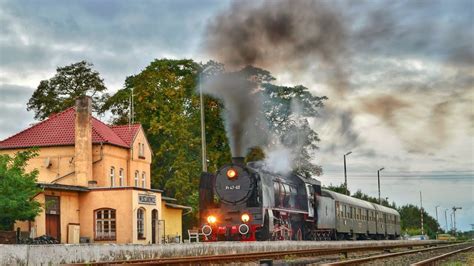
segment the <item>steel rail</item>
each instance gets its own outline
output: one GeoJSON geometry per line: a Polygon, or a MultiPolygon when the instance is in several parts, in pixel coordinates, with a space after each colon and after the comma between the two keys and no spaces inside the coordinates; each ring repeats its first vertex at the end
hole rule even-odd
{"type": "MultiPolygon", "coordinates": [[[[433,247],[422,249],[420,249],[405,251],[398,252],[386,254],[382,254],[366,257],[353,259],[329,263],[321,264],[325,266],[347,265],[355,265],[360,264],[365,262],[369,262],[373,261],[392,257],[396,257],[413,254],[414,253],[424,252],[429,251],[441,249],[458,246],[460,245],[464,245],[466,243],[460,243],[456,244],[448,245],[437,247],[433,247]]],[[[468,248],[472,248],[472,245],[471,247],[468,248]]],[[[423,265],[425,264],[420,264],[423,265]]]]}
{"type": "Polygon", "coordinates": [[[414,266],[431,265],[435,265],[435,263],[445,258],[449,257],[458,253],[464,252],[469,250],[473,248],[473,246],[468,247],[443,254],[442,255],[431,258],[421,261],[412,264],[409,266],[414,266]]]}
{"type": "MultiPolygon", "coordinates": [[[[444,248],[447,243],[421,243],[408,243],[384,245],[379,245],[341,248],[337,247],[305,249],[299,250],[256,252],[241,253],[233,254],[211,255],[198,256],[176,257],[157,258],[134,260],[111,261],[97,262],[90,262],[86,265],[100,265],[123,264],[182,264],[210,262],[236,261],[252,261],[262,259],[274,259],[283,258],[286,256],[299,256],[324,255],[345,254],[353,252],[358,252],[376,250],[383,250],[399,248],[408,248],[418,246],[422,246],[443,245],[444,248]]],[[[69,264],[72,265],[85,265],[83,264],[69,264]]]]}

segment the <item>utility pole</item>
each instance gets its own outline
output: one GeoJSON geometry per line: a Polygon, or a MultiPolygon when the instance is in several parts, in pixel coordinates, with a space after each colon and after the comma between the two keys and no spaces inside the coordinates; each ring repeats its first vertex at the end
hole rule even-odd
{"type": "Polygon", "coordinates": [[[343,155],[344,159],[344,181],[345,191],[345,195],[349,194],[348,193],[347,183],[347,179],[346,162],[346,156],[350,155],[353,152],[351,151],[343,155]]]}
{"type": "Polygon", "coordinates": [[[457,235],[456,222],[456,217],[455,213],[456,215],[456,210],[461,209],[463,208],[461,207],[457,207],[453,206],[452,210],[453,208],[454,223],[453,222],[454,226],[454,230],[455,236],[457,235]]]}
{"type": "Polygon", "coordinates": [[[202,152],[202,170],[203,172],[207,172],[207,158],[206,145],[205,124],[204,101],[203,103],[202,81],[202,74],[204,73],[212,67],[210,66],[209,66],[202,70],[202,71],[199,75],[199,83],[200,103],[200,108],[201,128],[201,132],[202,152]]]}
{"type": "Polygon", "coordinates": [[[450,225],[451,229],[450,231],[453,233],[453,213],[451,213],[450,216],[451,221],[450,225]]]}
{"type": "Polygon", "coordinates": [[[423,212],[422,197],[422,193],[420,190],[420,202],[421,210],[420,208],[421,222],[421,234],[424,235],[424,231],[423,216],[423,212]]]}
{"type": "Polygon", "coordinates": [[[445,209],[445,233],[448,233],[448,229],[447,218],[447,210],[449,209],[445,209]]]}
{"type": "Polygon", "coordinates": [[[441,205],[437,205],[435,208],[436,212],[436,216],[437,226],[436,232],[437,234],[439,230],[438,230],[440,226],[439,227],[438,213],[438,209],[440,206],[441,205]]]}
{"type": "Polygon", "coordinates": [[[379,200],[379,204],[381,204],[381,200],[380,185],[380,173],[383,169],[384,171],[384,167],[380,168],[377,172],[378,182],[378,192],[379,200]]]}

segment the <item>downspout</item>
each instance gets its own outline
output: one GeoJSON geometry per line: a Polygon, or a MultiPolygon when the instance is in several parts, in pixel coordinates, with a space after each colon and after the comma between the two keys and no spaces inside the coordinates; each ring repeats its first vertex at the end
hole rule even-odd
{"type": "MultiPolygon", "coordinates": [[[[103,157],[103,142],[100,142],[100,158],[97,160],[93,162],[93,164],[97,163],[101,161],[102,161],[103,157]]],[[[52,183],[55,183],[62,179],[75,173],[75,171],[71,171],[73,172],[70,172],[58,178],[57,178],[50,182],[52,183]]]]}

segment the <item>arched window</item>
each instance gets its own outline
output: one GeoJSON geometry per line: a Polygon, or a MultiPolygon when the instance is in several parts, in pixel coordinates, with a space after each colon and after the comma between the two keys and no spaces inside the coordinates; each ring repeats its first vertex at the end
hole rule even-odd
{"type": "Polygon", "coordinates": [[[137,211],[137,238],[140,239],[145,239],[145,211],[143,208],[139,208],[137,211]]]}
{"type": "Polygon", "coordinates": [[[146,173],[144,172],[142,172],[142,187],[145,188],[146,186],[146,173]]]}
{"type": "Polygon", "coordinates": [[[110,186],[113,187],[115,186],[115,169],[116,168],[112,167],[110,169],[110,186]]]}
{"type": "Polygon", "coordinates": [[[124,186],[124,169],[122,168],[120,168],[119,173],[119,185],[120,187],[124,186]]]}
{"type": "Polygon", "coordinates": [[[139,171],[135,171],[134,179],[134,183],[135,187],[138,187],[139,181],[139,171]]]}
{"type": "Polygon", "coordinates": [[[116,213],[115,209],[100,209],[94,211],[94,216],[95,234],[94,236],[95,240],[116,240],[116,213]]]}

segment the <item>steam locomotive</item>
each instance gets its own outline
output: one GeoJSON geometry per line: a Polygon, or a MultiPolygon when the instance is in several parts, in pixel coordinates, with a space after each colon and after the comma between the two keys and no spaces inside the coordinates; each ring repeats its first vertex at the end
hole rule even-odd
{"type": "Polygon", "coordinates": [[[256,162],[245,164],[243,157],[233,157],[232,162],[220,168],[215,175],[205,173],[201,176],[200,185],[200,211],[201,229],[206,241],[245,241],[268,240],[316,240],[363,239],[397,239],[400,235],[400,216],[396,210],[327,190],[321,188],[321,183],[316,179],[308,178],[295,174],[283,175],[267,171],[262,163],[256,162]]]}

